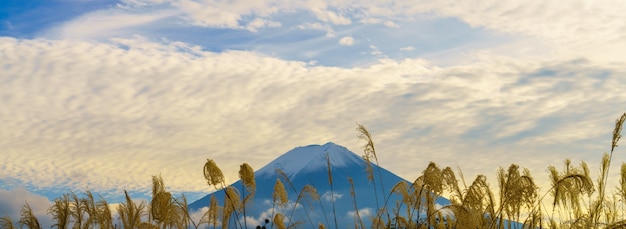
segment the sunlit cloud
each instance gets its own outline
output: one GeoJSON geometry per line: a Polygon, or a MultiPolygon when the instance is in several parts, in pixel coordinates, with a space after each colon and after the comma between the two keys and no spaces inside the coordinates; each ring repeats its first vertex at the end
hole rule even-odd
{"type": "Polygon", "coordinates": [[[256,32],[258,28],[263,28],[267,27],[271,28],[280,27],[281,25],[281,23],[279,22],[266,20],[266,19],[257,18],[253,20],[247,25],[247,29],[253,32],[256,32]]]}
{"type": "Polygon", "coordinates": [[[346,46],[350,46],[354,45],[355,41],[356,40],[352,37],[346,36],[347,37],[343,37],[339,40],[339,44],[342,45],[346,46]]]}
{"type": "MultiPolygon", "coordinates": [[[[257,169],[293,147],[333,141],[359,153],[362,144],[355,136],[355,122],[366,125],[374,137],[382,166],[411,181],[420,174],[418,170],[432,161],[445,166],[460,167],[469,179],[478,174],[486,174],[494,186],[496,168],[514,163],[529,168],[539,183],[547,183],[546,167],[568,158],[597,165],[602,153],[607,151],[615,118],[624,112],[626,79],[623,63],[626,44],[623,15],[626,5],[605,1],[574,1],[567,4],[538,1],[471,1],[450,3],[446,1],[294,1],[272,0],[249,1],[147,0],[127,0],[92,6],[82,14],[64,17],[54,14],[55,21],[37,27],[22,20],[28,13],[15,12],[0,19],[0,116],[4,131],[0,131],[2,154],[0,177],[4,195],[22,201],[1,202],[9,209],[35,197],[19,187],[39,193],[91,189],[109,197],[126,189],[149,194],[150,175],[162,174],[170,191],[200,193],[212,191],[199,171],[206,157],[216,160],[231,183],[237,179],[237,166],[245,161],[257,169]]],[[[614,154],[614,161],[625,161],[624,154],[614,154]]]]}
{"type": "MultiPolygon", "coordinates": [[[[572,141],[599,141],[568,153],[602,152],[602,141],[611,128],[611,118],[620,112],[619,103],[626,101],[615,85],[626,85],[620,76],[621,70],[597,67],[587,62],[564,62],[559,65],[501,61],[498,57],[475,64],[442,68],[421,59],[385,60],[365,68],[350,69],[309,66],[305,63],[286,61],[249,52],[213,53],[185,48],[179,44],[159,44],[141,40],[136,45],[129,41],[125,49],[114,45],[80,42],[3,39],[3,75],[16,76],[2,85],[2,115],[7,121],[6,131],[0,138],[5,150],[3,177],[14,177],[42,188],[60,186],[96,190],[147,189],[150,175],[161,174],[174,191],[199,191],[208,190],[198,169],[203,165],[196,163],[200,158],[214,158],[224,169],[229,182],[235,181],[237,164],[248,161],[255,169],[294,146],[334,141],[358,152],[359,146],[353,132],[355,121],[371,126],[381,152],[395,152],[381,158],[382,165],[394,163],[394,172],[409,179],[414,175],[414,164],[404,159],[419,154],[422,161],[463,161],[463,169],[473,173],[490,173],[494,165],[523,162],[531,155],[558,148],[572,141]],[[546,130],[544,120],[560,120],[546,130]],[[577,134],[559,134],[566,129],[578,129],[577,134]],[[590,123],[580,127],[580,121],[590,123]]],[[[544,171],[546,155],[542,155],[533,171],[544,171]]],[[[595,160],[599,157],[585,156],[578,159],[595,160]]],[[[565,155],[555,154],[554,159],[561,159],[565,155]]]]}

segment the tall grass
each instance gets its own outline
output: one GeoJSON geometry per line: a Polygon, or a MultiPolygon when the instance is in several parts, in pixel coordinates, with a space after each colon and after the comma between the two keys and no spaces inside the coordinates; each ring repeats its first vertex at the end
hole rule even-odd
{"type": "MultiPolygon", "coordinates": [[[[326,154],[327,168],[327,173],[330,187],[331,191],[331,199],[333,214],[335,228],[338,228],[337,216],[336,212],[335,199],[335,195],[334,191],[333,184],[332,167],[330,162],[330,158],[328,154],[326,154]]],[[[371,170],[371,167],[367,167],[370,168],[371,170]]]]}
{"type": "MultiPolygon", "coordinates": [[[[363,125],[358,125],[359,138],[366,142],[363,148],[367,170],[365,174],[372,185],[376,196],[382,195],[382,202],[376,198],[377,211],[370,221],[371,225],[366,225],[359,212],[353,181],[349,178],[353,203],[355,228],[539,228],[626,228],[626,163],[621,164],[619,182],[612,192],[607,186],[612,157],[621,137],[622,126],[626,119],[626,112],[616,120],[612,138],[610,152],[602,155],[599,175],[594,181],[585,162],[576,165],[565,159],[561,170],[551,164],[547,170],[551,184],[545,193],[539,193],[539,189],[529,171],[515,164],[497,170],[497,193],[487,182],[487,176],[478,175],[471,183],[467,183],[461,171],[457,174],[449,167],[441,168],[432,161],[413,182],[399,182],[388,190],[383,186],[381,171],[377,171],[378,176],[374,175],[373,163],[379,164],[371,135],[363,125]],[[436,200],[444,195],[452,202],[446,206],[436,206],[436,200]],[[399,196],[394,204],[390,202],[392,195],[399,196]]],[[[116,209],[119,216],[118,221],[114,223],[109,205],[102,197],[97,202],[92,193],[87,191],[81,197],[73,192],[57,197],[47,212],[52,216],[55,228],[77,228],[81,229],[98,228],[248,228],[246,218],[256,192],[256,185],[253,170],[248,164],[241,164],[239,174],[243,185],[239,188],[226,185],[221,171],[213,160],[206,160],[203,172],[208,185],[225,193],[222,207],[215,196],[211,196],[207,211],[197,223],[191,219],[185,196],[177,198],[167,191],[161,176],[152,176],[152,199],[148,202],[135,202],[124,190],[125,200],[116,209]]],[[[305,204],[308,228],[326,228],[329,222],[313,222],[309,210],[320,197],[314,186],[307,185],[298,190],[282,171],[277,170],[278,177],[274,186],[271,219],[266,219],[263,226],[257,224],[257,228],[273,228],[282,229],[304,227],[304,222],[295,220],[293,215],[298,205],[305,204]],[[298,195],[290,211],[284,212],[289,203],[285,183],[298,195]]],[[[0,229],[25,228],[41,228],[39,221],[27,202],[20,211],[21,217],[17,222],[7,216],[0,217],[0,229]]],[[[334,182],[330,160],[327,155],[327,171],[333,205],[334,227],[338,228],[333,186],[334,182]]]]}

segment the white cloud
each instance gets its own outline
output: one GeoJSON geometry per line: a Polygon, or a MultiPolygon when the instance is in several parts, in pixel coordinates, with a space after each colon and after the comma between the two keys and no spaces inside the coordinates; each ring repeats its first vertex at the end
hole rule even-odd
{"type": "MultiPolygon", "coordinates": [[[[372,209],[370,208],[363,208],[358,210],[359,217],[362,219],[369,219],[372,214],[372,209]]],[[[352,218],[356,217],[356,211],[348,211],[347,214],[348,217],[352,218]]]]}
{"type": "Polygon", "coordinates": [[[351,20],[348,18],[330,10],[322,9],[317,9],[313,8],[312,10],[318,19],[324,22],[329,22],[333,24],[340,25],[347,25],[351,24],[351,20]]]}
{"type": "Polygon", "coordinates": [[[166,18],[176,16],[179,12],[172,10],[163,10],[146,13],[127,12],[117,9],[112,9],[108,10],[103,10],[85,14],[71,21],[49,29],[42,34],[45,37],[59,39],[85,39],[89,40],[94,39],[110,38],[111,37],[132,35],[131,28],[146,25],[166,18]]]}
{"type": "MultiPolygon", "coordinates": [[[[290,13],[303,11],[312,13],[320,21],[340,25],[351,25],[351,18],[356,18],[362,23],[380,23],[394,27],[403,21],[414,20],[418,16],[429,14],[447,18],[452,17],[457,18],[475,27],[483,27],[497,31],[517,33],[544,38],[548,41],[568,45],[584,46],[588,48],[610,41],[620,43],[618,39],[626,33],[620,29],[622,25],[621,14],[626,6],[615,4],[610,1],[575,1],[569,4],[551,3],[547,4],[541,1],[509,1],[505,3],[493,0],[483,1],[468,1],[458,4],[450,4],[445,1],[394,2],[389,0],[361,1],[320,1],[298,2],[275,0],[243,1],[203,1],[187,0],[175,1],[153,0],[124,0],[123,4],[145,10],[152,10],[151,6],[158,5],[169,8],[177,12],[185,12],[192,23],[197,25],[236,28],[241,28],[239,21],[245,17],[261,17],[271,19],[272,16],[282,13],[290,13]]],[[[84,21],[79,18],[74,21],[84,21]]]]}
{"type": "Polygon", "coordinates": [[[364,18],[359,21],[359,22],[365,24],[380,24],[382,20],[378,18],[364,18]]]}
{"type": "Polygon", "coordinates": [[[248,30],[253,32],[257,32],[257,29],[262,28],[274,28],[282,26],[280,22],[272,21],[264,19],[259,18],[255,18],[255,19],[248,23],[247,28],[248,30]]]}
{"type": "Polygon", "coordinates": [[[442,2],[401,3],[397,6],[408,14],[428,12],[433,12],[444,17],[453,17],[458,18],[474,27],[483,27],[491,30],[524,35],[539,38],[548,43],[563,56],[570,56],[574,55],[581,58],[592,58],[604,61],[617,58],[624,58],[616,53],[626,51],[626,39],[617,38],[626,36],[626,30],[620,29],[624,25],[620,14],[626,9],[626,5],[616,4],[611,1],[575,1],[565,4],[554,2],[547,3],[542,1],[510,1],[505,3],[494,1],[468,1],[461,4],[449,4],[442,2]]]}
{"type": "Polygon", "coordinates": [[[204,4],[200,2],[186,0],[182,0],[174,4],[186,13],[188,19],[192,24],[200,26],[215,27],[240,28],[239,21],[243,14],[247,14],[250,9],[245,7],[241,8],[234,8],[224,4],[214,3],[204,4]],[[234,11],[238,9],[243,11],[240,12],[234,11]]]}
{"type": "Polygon", "coordinates": [[[199,209],[195,211],[194,211],[189,214],[192,221],[197,223],[200,222],[200,221],[206,212],[208,212],[209,208],[210,207],[203,207],[199,209]]]}
{"type": "Polygon", "coordinates": [[[414,47],[412,46],[408,46],[406,47],[400,48],[401,51],[413,51],[414,49],[414,47]]]}
{"type": "Polygon", "coordinates": [[[374,45],[370,45],[369,47],[371,51],[370,54],[378,57],[384,57],[383,53],[382,53],[378,47],[374,45]]]}
{"type": "Polygon", "coordinates": [[[335,31],[330,26],[326,24],[316,23],[304,23],[306,24],[299,25],[298,28],[303,30],[310,29],[317,30],[326,31],[326,37],[335,37],[335,31]]]}
{"type": "MultiPolygon", "coordinates": [[[[41,188],[70,187],[75,190],[148,190],[150,175],[161,174],[171,191],[208,191],[199,169],[207,157],[214,159],[223,170],[228,182],[236,181],[238,165],[246,161],[256,169],[295,146],[332,141],[358,152],[361,144],[355,140],[354,121],[369,126],[376,142],[382,167],[393,165],[394,173],[413,180],[416,170],[415,155],[420,154],[420,161],[434,161],[440,164],[461,167],[468,178],[482,173],[492,178],[495,168],[513,163],[530,168],[540,183],[548,180],[543,173],[548,165],[568,157],[573,161],[586,160],[593,166],[607,148],[607,134],[612,131],[613,119],[622,112],[626,97],[622,91],[626,84],[623,66],[607,67],[592,61],[536,61],[479,53],[471,63],[451,66],[437,66],[424,59],[385,60],[362,67],[342,68],[307,65],[303,62],[287,61],[250,52],[232,51],[212,53],[181,43],[160,44],[147,41],[117,40],[125,43],[125,48],[107,44],[57,40],[24,40],[0,37],[0,75],[4,76],[0,89],[0,116],[6,131],[0,132],[0,144],[3,148],[2,177],[14,178],[41,188]]],[[[615,161],[624,161],[624,154],[615,154],[615,161]]]]}
{"type": "Polygon", "coordinates": [[[254,227],[258,225],[263,225],[263,220],[261,219],[255,219],[255,218],[250,216],[246,216],[245,219],[245,223],[247,224],[244,224],[244,218],[240,218],[239,221],[241,225],[248,225],[248,227],[254,227]]]}
{"type": "Polygon", "coordinates": [[[394,28],[398,28],[401,27],[392,21],[387,21],[383,23],[385,24],[384,25],[388,27],[394,28]]]}
{"type": "Polygon", "coordinates": [[[554,3],[546,3],[542,1],[508,1],[504,3],[495,0],[481,1],[474,0],[451,4],[446,1],[397,2],[388,0],[378,0],[365,2],[352,0],[340,1],[315,1],[299,2],[279,0],[242,1],[184,0],[174,1],[156,0],[125,0],[115,8],[88,13],[47,31],[46,38],[70,38],[87,39],[117,37],[134,35],[132,28],[144,28],[153,29],[154,23],[160,20],[171,19],[168,23],[175,24],[181,23],[177,18],[185,18],[190,25],[220,28],[243,29],[256,31],[262,28],[278,26],[286,23],[276,19],[286,15],[297,14],[310,14],[315,19],[303,23],[323,23],[332,28],[326,29],[328,37],[335,35],[333,31],[352,24],[353,19],[365,24],[380,24],[396,28],[414,20],[429,20],[433,17],[459,20],[477,29],[513,36],[526,41],[535,39],[537,44],[530,45],[526,43],[515,45],[509,49],[515,52],[531,49],[543,55],[558,58],[585,58],[609,63],[618,62],[625,57],[621,54],[626,52],[626,30],[622,29],[623,25],[622,13],[626,8],[625,4],[616,4],[611,1],[574,1],[568,4],[554,3]],[[263,18],[248,24],[246,18],[263,18]]]}
{"type": "Polygon", "coordinates": [[[332,202],[334,196],[334,200],[337,200],[342,198],[343,196],[344,195],[336,192],[333,195],[329,190],[321,195],[321,199],[325,200],[326,201],[332,202]]]}
{"type": "Polygon", "coordinates": [[[350,46],[354,45],[355,41],[355,39],[354,38],[349,36],[344,36],[346,37],[342,37],[339,41],[339,44],[342,45],[346,46],[350,46]]]}

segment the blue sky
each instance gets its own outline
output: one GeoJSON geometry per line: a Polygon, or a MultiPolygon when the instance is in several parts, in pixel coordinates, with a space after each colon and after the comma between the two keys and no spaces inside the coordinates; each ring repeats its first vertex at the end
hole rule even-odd
{"type": "MultiPolygon", "coordinates": [[[[625,74],[626,26],[623,14],[625,5],[607,1],[546,2],[542,1],[449,1],[333,0],[286,1],[282,0],[228,1],[198,0],[142,0],[100,1],[84,0],[24,1],[9,0],[0,2],[0,119],[3,123],[0,140],[4,160],[0,161],[0,195],[12,197],[0,207],[15,215],[24,200],[45,196],[48,200],[71,190],[92,190],[116,202],[126,188],[137,198],[146,198],[151,175],[162,174],[171,191],[189,194],[191,200],[210,190],[199,171],[207,157],[220,163],[229,181],[235,181],[239,163],[247,162],[256,169],[294,147],[332,141],[360,154],[362,143],[356,138],[355,121],[369,127],[377,144],[381,165],[411,181],[431,160],[445,166],[459,166],[469,180],[478,174],[486,174],[495,188],[495,171],[512,163],[528,168],[540,184],[548,184],[548,165],[560,166],[567,157],[576,162],[584,160],[595,170],[603,152],[609,151],[613,121],[626,111],[625,74]]],[[[616,153],[612,181],[617,181],[617,168],[626,157],[616,153]]]]}

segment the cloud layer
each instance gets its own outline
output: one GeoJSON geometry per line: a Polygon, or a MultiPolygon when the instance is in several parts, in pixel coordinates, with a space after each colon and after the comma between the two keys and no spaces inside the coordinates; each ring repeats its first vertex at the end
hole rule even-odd
{"type": "MultiPolygon", "coordinates": [[[[333,141],[359,153],[361,144],[356,137],[355,122],[363,124],[373,133],[382,166],[409,180],[417,177],[429,161],[463,169],[467,179],[483,173],[492,179],[498,167],[514,163],[529,167],[540,183],[547,183],[546,167],[568,158],[595,166],[609,148],[614,119],[626,111],[625,79],[626,24],[622,14],[626,5],[610,1],[571,1],[567,4],[538,1],[419,1],[403,2],[384,0],[287,1],[281,0],[237,1],[185,0],[124,0],[85,5],[83,14],[75,4],[70,17],[43,10],[40,20],[14,10],[10,17],[0,17],[0,119],[3,125],[0,137],[3,159],[0,163],[0,189],[13,190],[0,193],[28,199],[19,187],[53,194],[88,189],[115,197],[125,189],[147,193],[151,175],[162,174],[170,191],[196,193],[210,191],[200,171],[206,157],[217,161],[230,181],[236,180],[237,166],[245,161],[257,169],[293,147],[333,141]]],[[[624,161],[626,157],[617,153],[613,161],[624,161]]]]}
{"type": "Polygon", "coordinates": [[[17,189],[7,190],[0,189],[0,213],[2,217],[9,216],[16,224],[20,218],[20,210],[27,202],[33,213],[38,219],[43,228],[52,226],[52,218],[45,213],[47,213],[47,209],[53,205],[46,197],[34,194],[23,188],[15,188],[17,189]]]}
{"type": "Polygon", "coordinates": [[[256,1],[144,0],[126,0],[116,4],[83,14],[35,33],[37,37],[105,41],[112,38],[129,38],[139,34],[155,40],[162,39],[176,40],[198,45],[210,50],[254,50],[284,59],[319,63],[336,66],[364,66],[376,62],[377,58],[386,57],[397,59],[422,57],[444,63],[456,62],[454,58],[463,59],[467,52],[486,49],[505,56],[566,59],[586,58],[609,63],[618,63],[624,60],[623,54],[626,50],[626,25],[621,14],[626,7],[611,1],[571,1],[567,4],[538,1],[465,1],[461,3],[442,1],[399,2],[386,0],[360,1],[349,0],[329,1],[318,0],[306,1],[260,0],[256,1]],[[357,47],[338,49],[336,36],[342,38],[341,45],[351,45],[347,37],[360,41],[357,47]],[[378,55],[367,55],[366,49],[371,45],[378,47],[378,55]],[[334,57],[348,57],[352,61],[334,57]]]}
{"type": "Polygon", "coordinates": [[[295,146],[334,141],[358,153],[360,143],[355,136],[355,121],[369,127],[379,148],[381,164],[408,179],[418,177],[421,167],[431,161],[462,168],[468,174],[491,174],[500,166],[516,163],[529,167],[540,177],[548,165],[566,158],[596,162],[608,148],[613,119],[619,115],[626,98],[621,90],[626,84],[623,69],[600,66],[585,60],[554,62],[533,62],[494,56],[476,56],[481,62],[448,67],[436,66],[423,59],[384,60],[365,68],[345,68],[309,66],[305,63],[281,60],[256,53],[235,51],[216,53],[199,50],[181,43],[160,44],[142,40],[117,40],[117,44],[2,38],[0,50],[2,83],[0,87],[0,115],[5,126],[0,136],[4,157],[0,179],[16,179],[39,188],[67,187],[72,189],[117,190],[148,190],[150,175],[162,174],[173,191],[209,191],[200,171],[205,158],[212,158],[222,166],[229,181],[235,181],[237,165],[246,161],[256,169],[295,146]]]}

